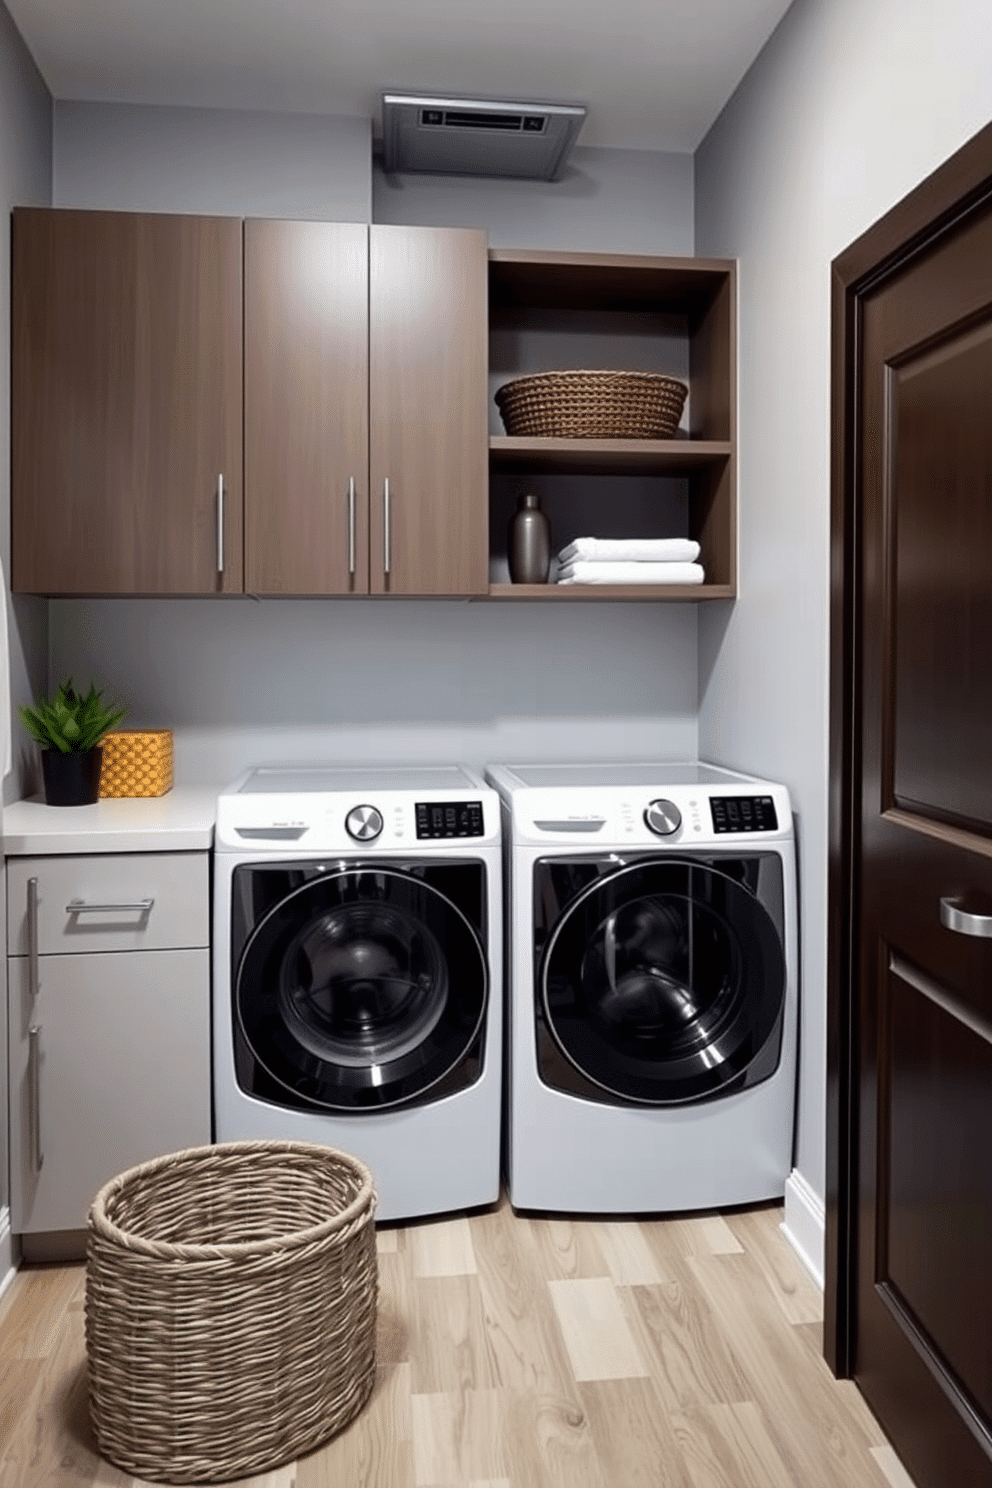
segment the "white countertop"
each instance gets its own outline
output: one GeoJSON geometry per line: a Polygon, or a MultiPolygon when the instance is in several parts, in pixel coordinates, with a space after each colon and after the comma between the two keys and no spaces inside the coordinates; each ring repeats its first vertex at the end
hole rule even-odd
{"type": "Polygon", "coordinates": [[[218,793],[216,788],[177,786],[161,797],[103,799],[92,805],[69,807],[48,807],[40,797],[19,801],[3,807],[3,852],[9,856],[79,853],[110,853],[208,850],[212,845],[218,793]]]}

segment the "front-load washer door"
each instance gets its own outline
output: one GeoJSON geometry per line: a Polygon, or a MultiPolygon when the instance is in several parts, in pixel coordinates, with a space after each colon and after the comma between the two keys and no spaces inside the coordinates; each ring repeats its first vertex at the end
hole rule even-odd
{"type": "Polygon", "coordinates": [[[651,859],[628,865],[594,879],[566,908],[549,935],[540,967],[539,990],[545,1024],[568,1063],[595,1088],[623,1101],[662,1105],[698,1101],[766,1077],[777,1062],[784,1014],[786,970],[780,937],[767,910],[740,880],[714,866],[673,859],[651,859]]]}
{"type": "Polygon", "coordinates": [[[408,1102],[442,1082],[474,1043],[484,1017],[488,990],[487,960],[478,936],[463,912],[445,895],[409,872],[375,867],[325,873],[298,886],[267,911],[247,940],[238,965],[234,989],[234,1013],[252,1056],[275,1084],[295,1100],[337,1111],[381,1108],[408,1102]]]}

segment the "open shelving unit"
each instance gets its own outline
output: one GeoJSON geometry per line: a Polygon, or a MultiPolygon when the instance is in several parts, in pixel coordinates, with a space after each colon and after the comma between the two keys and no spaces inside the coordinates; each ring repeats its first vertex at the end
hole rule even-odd
{"type": "Polygon", "coordinates": [[[490,595],[496,599],[729,600],[736,596],[736,270],[733,261],[505,250],[489,250],[490,392],[516,375],[572,367],[608,367],[669,373],[689,383],[689,395],[678,436],[665,440],[595,440],[510,437],[501,432],[494,404],[490,420],[490,595]],[[517,494],[531,488],[542,492],[551,521],[555,551],[576,536],[687,536],[699,541],[706,578],[702,585],[517,585],[505,576],[505,530],[517,494]]]}

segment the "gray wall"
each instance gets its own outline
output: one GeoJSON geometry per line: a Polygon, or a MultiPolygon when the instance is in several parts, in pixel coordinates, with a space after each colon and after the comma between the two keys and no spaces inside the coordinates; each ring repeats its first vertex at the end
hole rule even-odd
{"type": "MultiPolygon", "coordinates": [[[[16,205],[48,204],[51,190],[51,99],[4,6],[0,0],[0,219],[4,224],[0,236],[0,557],[5,575],[9,577],[10,443],[9,404],[10,374],[10,253],[9,212],[16,205]]],[[[44,687],[46,670],[47,618],[45,602],[19,597],[7,606],[12,705],[32,699],[44,687]]],[[[7,1131],[6,994],[0,1000],[0,1200],[0,1212],[6,1207],[8,1194],[7,1131]]],[[[17,799],[32,782],[28,762],[33,765],[20,725],[10,718],[14,772],[2,782],[4,800],[17,799]]],[[[0,931],[0,947],[3,951],[2,986],[6,985],[6,936],[0,931]]],[[[5,883],[0,872],[0,914],[5,900],[5,883]]]]}
{"type": "Polygon", "coordinates": [[[695,616],[690,606],[375,600],[55,601],[50,608],[53,675],[93,676],[131,704],[133,724],[175,728],[177,779],[225,783],[249,764],[281,759],[451,758],[479,764],[491,759],[656,755],[693,758],[696,746],[695,616]]]}
{"type": "Polygon", "coordinates": [[[371,212],[370,154],[371,120],[358,118],[56,101],[54,111],[53,203],[57,206],[114,210],[369,221],[371,212]]]}
{"type": "Polygon", "coordinates": [[[924,0],[797,0],[698,151],[696,159],[696,252],[739,257],[740,264],[740,596],[734,607],[701,613],[699,741],[704,755],[787,781],[799,816],[803,960],[803,1016],[797,1168],[819,1196],[824,1194],[829,454],[829,270],[831,259],[985,123],[992,113],[992,33],[987,0],[949,0],[937,9],[924,0]]]}
{"type": "MultiPolygon", "coordinates": [[[[696,609],[690,605],[380,601],[246,601],[58,601],[51,604],[51,677],[94,678],[131,704],[133,722],[175,727],[177,778],[226,781],[249,762],[285,757],[446,756],[476,761],[516,757],[693,756],[696,748],[696,609]]],[[[356,140],[352,120],[290,120],[251,114],[239,129],[210,111],[58,103],[55,112],[55,205],[368,218],[350,185],[362,165],[371,192],[371,140],[356,140]],[[300,130],[314,148],[296,149],[300,130]]],[[[622,248],[667,253],[692,252],[692,163],[689,157],[593,150],[583,152],[563,188],[532,183],[376,178],[374,219],[428,225],[482,225],[496,242],[563,248],[622,248]]]]}
{"type": "Polygon", "coordinates": [[[377,162],[372,180],[374,221],[387,223],[485,227],[492,247],[685,255],[693,254],[693,158],[687,154],[577,147],[572,153],[561,180],[554,183],[428,175],[385,175],[377,162]]]}

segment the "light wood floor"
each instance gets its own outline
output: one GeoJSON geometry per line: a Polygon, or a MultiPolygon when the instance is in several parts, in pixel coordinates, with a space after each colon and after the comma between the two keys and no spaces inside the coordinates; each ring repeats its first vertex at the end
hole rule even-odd
{"type": "MultiPolygon", "coordinates": [[[[295,1464],[243,1482],[244,1488],[594,1488],[913,1488],[853,1384],[834,1381],[821,1357],[821,1297],[780,1232],[778,1206],[662,1221],[553,1219],[516,1216],[505,1200],[493,1210],[378,1231],[381,1288],[378,1379],[373,1398],[356,1422],[323,1450],[295,1464]]],[[[129,1488],[138,1482],[96,1458],[89,1433],[83,1334],[84,1267],[24,1267],[0,1302],[0,1485],[4,1488],[129,1488]]]]}

